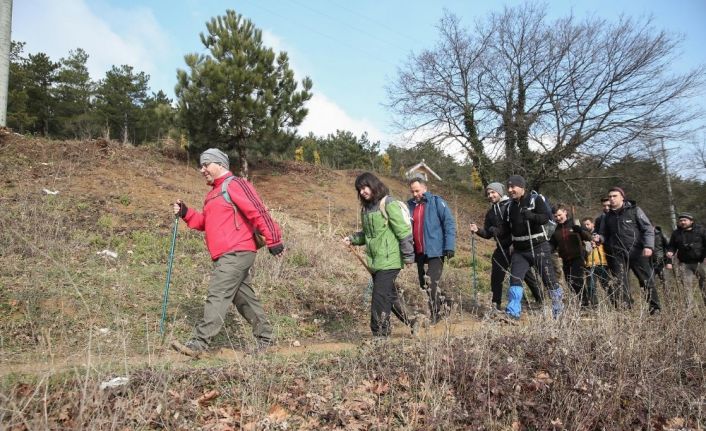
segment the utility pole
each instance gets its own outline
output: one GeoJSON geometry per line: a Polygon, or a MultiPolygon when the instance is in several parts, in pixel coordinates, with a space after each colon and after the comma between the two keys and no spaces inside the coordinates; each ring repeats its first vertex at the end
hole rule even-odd
{"type": "Polygon", "coordinates": [[[6,127],[8,92],[9,72],[11,39],[12,0],[0,0],[0,127],[6,127]]]}
{"type": "Polygon", "coordinates": [[[671,222],[672,226],[672,230],[676,230],[676,215],[671,184],[670,174],[669,173],[667,159],[666,151],[664,143],[664,138],[660,138],[661,140],[661,148],[663,163],[663,167],[666,179],[667,188],[671,222]]]}

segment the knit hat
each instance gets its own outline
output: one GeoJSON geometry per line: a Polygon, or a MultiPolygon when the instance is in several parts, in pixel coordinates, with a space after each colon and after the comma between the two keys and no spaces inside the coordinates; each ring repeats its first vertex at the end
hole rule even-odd
{"type": "Polygon", "coordinates": [[[686,218],[692,221],[694,220],[694,218],[692,214],[687,212],[683,212],[678,215],[678,219],[686,218]]]}
{"type": "Polygon", "coordinates": [[[626,196],[626,195],[623,189],[619,187],[615,186],[611,188],[610,187],[609,192],[617,192],[621,194],[624,200],[626,196]]]}
{"type": "Polygon", "coordinates": [[[229,169],[229,160],[228,155],[216,148],[211,148],[206,150],[201,154],[200,159],[200,164],[202,165],[206,163],[216,163],[222,166],[227,169],[229,169]]]}
{"type": "Polygon", "coordinates": [[[505,186],[501,183],[497,182],[493,182],[493,183],[488,184],[485,189],[486,191],[491,190],[492,190],[498,193],[501,197],[505,195],[505,186]]]}
{"type": "Polygon", "coordinates": [[[513,175],[508,178],[507,183],[508,187],[510,186],[514,186],[519,187],[525,189],[527,185],[526,181],[522,176],[518,175],[513,175]]]}

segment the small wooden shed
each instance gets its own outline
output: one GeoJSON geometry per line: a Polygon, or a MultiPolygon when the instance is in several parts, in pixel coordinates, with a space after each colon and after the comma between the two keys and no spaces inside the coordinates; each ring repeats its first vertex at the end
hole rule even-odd
{"type": "Polygon", "coordinates": [[[423,158],[422,161],[407,170],[406,175],[407,179],[411,179],[415,177],[420,177],[427,181],[432,177],[439,181],[442,181],[441,177],[440,177],[426,164],[423,158]]]}

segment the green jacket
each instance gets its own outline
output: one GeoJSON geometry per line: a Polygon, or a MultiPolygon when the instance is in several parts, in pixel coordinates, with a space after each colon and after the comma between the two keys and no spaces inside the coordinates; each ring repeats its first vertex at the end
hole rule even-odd
{"type": "Polygon", "coordinates": [[[389,220],[386,221],[377,204],[362,208],[361,215],[363,230],[350,236],[352,245],[366,245],[367,266],[374,272],[392,269],[401,269],[405,263],[414,263],[413,237],[410,224],[405,220],[401,208],[388,196],[385,207],[389,220]]]}

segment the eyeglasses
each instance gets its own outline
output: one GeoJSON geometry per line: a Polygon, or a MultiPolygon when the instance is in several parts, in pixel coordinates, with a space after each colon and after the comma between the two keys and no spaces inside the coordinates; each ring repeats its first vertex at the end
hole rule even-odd
{"type": "Polygon", "coordinates": [[[214,162],[205,162],[206,163],[202,163],[200,166],[201,169],[205,169],[212,163],[214,162]]]}

